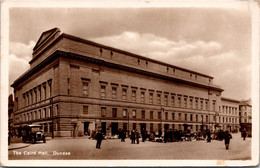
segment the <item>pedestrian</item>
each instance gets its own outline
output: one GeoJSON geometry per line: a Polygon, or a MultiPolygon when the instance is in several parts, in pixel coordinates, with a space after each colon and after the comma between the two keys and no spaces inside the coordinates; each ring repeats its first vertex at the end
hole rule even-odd
{"type": "Polygon", "coordinates": [[[164,137],[164,141],[165,143],[168,142],[168,137],[169,139],[168,134],[168,130],[165,130],[164,137]]]}
{"type": "Polygon", "coordinates": [[[230,139],[232,139],[232,137],[228,130],[226,130],[224,134],[224,136],[225,142],[224,140],[226,149],[227,151],[229,148],[230,139]]]}
{"type": "Polygon", "coordinates": [[[133,129],[131,132],[131,144],[135,144],[135,131],[133,129]]]}
{"type": "Polygon", "coordinates": [[[147,131],[143,128],[141,133],[142,137],[142,142],[146,142],[145,141],[147,137],[147,131]]]}
{"type": "Polygon", "coordinates": [[[126,134],[125,130],[122,130],[121,133],[121,142],[125,142],[126,134]]]}
{"type": "Polygon", "coordinates": [[[139,134],[138,130],[135,131],[136,139],[137,144],[139,144],[139,140],[140,132],[139,134]]]}
{"type": "Polygon", "coordinates": [[[210,143],[211,141],[211,133],[209,129],[206,130],[207,138],[207,143],[210,143]]]}
{"type": "Polygon", "coordinates": [[[246,134],[246,129],[243,129],[242,134],[243,140],[247,139],[246,138],[247,132],[246,134]]]}
{"type": "Polygon", "coordinates": [[[103,135],[102,135],[101,131],[98,131],[97,135],[96,133],[96,141],[97,139],[96,147],[97,149],[101,149],[101,143],[103,139],[103,135]]]}

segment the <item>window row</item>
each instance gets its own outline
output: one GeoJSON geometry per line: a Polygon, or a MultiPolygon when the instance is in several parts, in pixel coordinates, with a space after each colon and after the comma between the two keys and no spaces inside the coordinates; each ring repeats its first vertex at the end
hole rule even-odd
{"type": "MultiPolygon", "coordinates": [[[[145,103],[163,105],[168,106],[179,107],[195,109],[205,110],[209,110],[209,108],[210,104],[208,99],[201,98],[190,96],[172,93],[165,92],[163,93],[160,91],[155,91],[150,89],[146,89],[142,88],[138,89],[137,87],[129,87],[124,85],[120,88],[118,84],[112,84],[109,87],[107,82],[100,82],[100,97],[103,99],[110,97],[113,100],[118,100],[145,103]],[[111,96],[106,93],[110,91],[111,92],[111,96]],[[108,89],[111,88],[111,90],[108,89]]],[[[83,95],[86,95],[88,92],[88,83],[86,82],[84,83],[83,84],[83,95]]],[[[214,99],[212,102],[213,111],[216,111],[216,102],[214,99]]]]}
{"type": "Polygon", "coordinates": [[[238,108],[236,107],[224,106],[223,104],[222,109],[223,114],[228,114],[237,115],[238,113],[238,108]]]}
{"type": "Polygon", "coordinates": [[[24,93],[23,94],[23,106],[28,106],[46,99],[51,97],[52,95],[52,81],[51,79],[46,82],[45,82],[30,90],[24,93]]]}
{"type": "MultiPolygon", "coordinates": [[[[52,105],[51,107],[50,105],[49,107],[44,108],[21,114],[17,117],[16,118],[16,122],[20,122],[31,121],[41,119],[48,118],[52,117],[52,105]]],[[[55,107],[54,111],[53,116],[56,116],[58,113],[59,107],[57,103],[53,108],[54,107],[55,107]]]]}

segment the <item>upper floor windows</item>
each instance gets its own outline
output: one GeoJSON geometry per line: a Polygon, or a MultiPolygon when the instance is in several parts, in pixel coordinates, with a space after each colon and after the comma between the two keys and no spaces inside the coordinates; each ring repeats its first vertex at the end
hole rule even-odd
{"type": "Polygon", "coordinates": [[[132,90],[132,101],[135,102],[136,102],[136,90],[132,90]]]}
{"type": "Polygon", "coordinates": [[[141,91],[141,103],[144,103],[145,101],[145,92],[143,91],[141,91]]]}
{"type": "Polygon", "coordinates": [[[151,91],[149,94],[149,103],[152,104],[153,104],[153,93],[151,91]]]}
{"type": "Polygon", "coordinates": [[[127,90],[128,89],[124,88],[122,90],[122,100],[125,101],[127,100],[127,90]]]}
{"type": "Polygon", "coordinates": [[[101,85],[101,98],[106,98],[106,85],[101,85]]]}

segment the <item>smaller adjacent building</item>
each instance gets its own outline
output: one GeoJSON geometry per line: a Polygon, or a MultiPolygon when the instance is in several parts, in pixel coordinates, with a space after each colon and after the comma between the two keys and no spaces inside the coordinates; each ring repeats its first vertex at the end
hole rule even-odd
{"type": "Polygon", "coordinates": [[[246,131],[251,131],[252,129],[252,110],[251,99],[247,100],[242,100],[239,104],[239,113],[240,119],[239,117],[240,128],[241,130],[246,129],[246,131]]]}
{"type": "Polygon", "coordinates": [[[240,101],[238,100],[222,97],[221,99],[221,103],[222,105],[219,110],[220,112],[218,117],[220,122],[219,122],[220,127],[224,130],[228,129],[231,132],[238,132],[239,130],[239,105],[240,101]]]}

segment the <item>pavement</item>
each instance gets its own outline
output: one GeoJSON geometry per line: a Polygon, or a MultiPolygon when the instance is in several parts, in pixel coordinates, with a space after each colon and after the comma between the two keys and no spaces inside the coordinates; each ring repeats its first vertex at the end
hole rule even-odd
{"type": "Polygon", "coordinates": [[[122,142],[118,139],[102,140],[101,149],[95,149],[96,141],[91,139],[87,136],[74,138],[59,138],[55,137],[54,139],[48,138],[46,143],[38,142],[35,144],[25,144],[27,147],[17,149],[9,150],[8,154],[9,160],[82,160],[106,160],[110,159],[115,160],[127,159],[134,160],[147,160],[151,159],[178,160],[192,159],[197,160],[247,160],[251,159],[251,138],[247,138],[244,142],[239,134],[232,134],[233,137],[230,143],[230,149],[226,150],[223,141],[212,140],[210,144],[205,141],[189,141],[165,143],[151,142],[150,141],[142,142],[140,137],[140,144],[131,144],[130,139],[126,139],[126,142],[122,142]]]}

